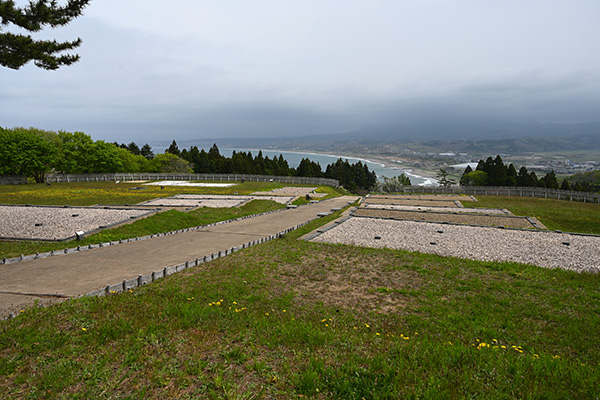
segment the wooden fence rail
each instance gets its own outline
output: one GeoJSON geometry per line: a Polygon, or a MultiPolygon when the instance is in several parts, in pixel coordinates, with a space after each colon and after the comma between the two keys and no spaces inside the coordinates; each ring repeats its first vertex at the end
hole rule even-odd
{"type": "Polygon", "coordinates": [[[241,181],[274,182],[298,184],[321,185],[339,187],[339,181],[334,179],[307,177],[281,176],[256,175],[242,174],[197,174],[175,173],[112,173],[108,174],[48,174],[45,180],[50,183],[65,182],[84,182],[117,181],[158,180],[182,180],[205,181],[215,181],[219,182],[224,181],[241,181]]]}
{"type": "Polygon", "coordinates": [[[25,184],[27,183],[27,179],[25,176],[13,175],[0,175],[0,184],[3,185],[8,185],[25,184]]]}
{"type": "Polygon", "coordinates": [[[424,193],[447,194],[462,194],[477,195],[500,196],[532,197],[584,202],[600,204],[600,194],[596,193],[579,192],[533,187],[486,187],[454,186],[446,187],[438,186],[406,186],[403,190],[404,193],[424,193]]]}

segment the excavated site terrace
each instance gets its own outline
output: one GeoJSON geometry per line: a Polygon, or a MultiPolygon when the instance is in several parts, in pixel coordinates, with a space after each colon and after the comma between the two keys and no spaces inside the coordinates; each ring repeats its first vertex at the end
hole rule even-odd
{"type": "Polygon", "coordinates": [[[86,235],[100,230],[110,226],[131,222],[138,218],[155,213],[156,210],[109,207],[79,207],[57,206],[36,206],[0,205],[0,239],[9,240],[44,240],[59,241],[72,239],[77,236],[76,232],[82,232],[86,235]]]}

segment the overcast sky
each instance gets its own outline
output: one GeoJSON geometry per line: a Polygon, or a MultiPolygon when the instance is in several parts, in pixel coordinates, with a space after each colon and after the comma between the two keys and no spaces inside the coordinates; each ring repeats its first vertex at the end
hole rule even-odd
{"type": "Polygon", "coordinates": [[[433,118],[448,112],[466,119],[482,117],[520,121],[586,122],[600,120],[600,22],[600,0],[169,0],[93,0],[83,15],[66,27],[46,30],[35,38],[52,37],[63,41],[81,37],[80,62],[56,71],[43,71],[31,63],[17,71],[0,67],[0,127],[31,126],[51,130],[84,131],[97,140],[146,142],[191,138],[287,136],[343,132],[414,117],[433,118]]]}

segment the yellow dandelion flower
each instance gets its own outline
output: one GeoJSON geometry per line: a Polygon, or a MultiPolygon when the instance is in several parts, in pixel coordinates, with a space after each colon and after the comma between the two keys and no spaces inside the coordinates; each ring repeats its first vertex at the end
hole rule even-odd
{"type": "Polygon", "coordinates": [[[449,346],[450,345],[452,345],[454,344],[450,341],[448,341],[449,346]]]}
{"type": "Polygon", "coordinates": [[[355,326],[352,328],[355,330],[357,330],[357,327],[355,326]]]}
{"type": "Polygon", "coordinates": [[[321,322],[325,322],[326,320],[327,319],[322,319],[321,322]]]}
{"type": "Polygon", "coordinates": [[[81,331],[87,332],[87,329],[84,327],[80,328],[83,330],[81,331]]]}
{"type": "Polygon", "coordinates": [[[366,328],[370,328],[369,324],[365,324],[367,323],[364,324],[366,328]]]}
{"type": "Polygon", "coordinates": [[[269,315],[268,311],[266,314],[265,312],[265,316],[269,316],[269,315]]]}
{"type": "Polygon", "coordinates": [[[237,302],[234,301],[233,304],[236,305],[237,305],[237,302]]]}
{"type": "Polygon", "coordinates": [[[379,336],[380,336],[380,333],[376,332],[376,335],[379,336]]]}
{"type": "Polygon", "coordinates": [[[285,313],[287,310],[284,309],[283,312],[285,313]]]}

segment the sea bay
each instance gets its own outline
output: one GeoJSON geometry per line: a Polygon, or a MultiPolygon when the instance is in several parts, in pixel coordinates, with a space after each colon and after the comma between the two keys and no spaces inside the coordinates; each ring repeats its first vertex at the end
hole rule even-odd
{"type": "Polygon", "coordinates": [[[366,163],[369,169],[375,172],[380,180],[384,177],[391,177],[398,176],[403,173],[410,178],[412,185],[419,186],[435,185],[438,183],[433,179],[424,177],[413,174],[411,172],[395,167],[389,167],[383,164],[366,159],[325,154],[273,150],[229,148],[221,148],[221,154],[230,158],[234,150],[237,152],[251,152],[254,157],[261,151],[264,157],[270,158],[277,157],[281,154],[291,167],[296,168],[300,163],[302,159],[307,158],[314,162],[319,163],[324,171],[329,164],[335,163],[338,159],[347,160],[352,164],[359,161],[366,163]]]}

